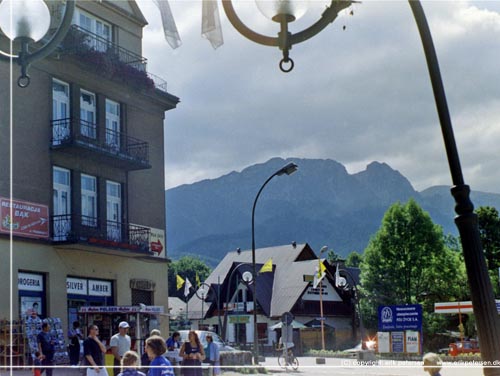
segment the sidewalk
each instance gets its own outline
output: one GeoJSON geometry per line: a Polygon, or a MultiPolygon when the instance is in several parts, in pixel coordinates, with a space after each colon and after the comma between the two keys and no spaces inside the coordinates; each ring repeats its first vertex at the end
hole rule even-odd
{"type": "MultiPolygon", "coordinates": [[[[383,360],[372,362],[361,362],[351,358],[347,359],[339,358],[325,358],[325,365],[316,365],[316,357],[298,357],[299,367],[297,371],[294,371],[289,368],[285,369],[279,366],[276,357],[267,357],[265,361],[260,366],[266,369],[267,374],[303,376],[340,376],[362,375],[363,376],[423,376],[427,375],[422,368],[421,362],[402,361],[390,360],[383,360]]],[[[459,376],[483,376],[483,368],[479,364],[449,363],[444,363],[441,373],[444,376],[448,375],[459,376]]],[[[71,367],[62,367],[54,370],[53,376],[84,376],[83,369],[71,367]]],[[[31,369],[18,369],[8,370],[0,368],[0,376],[32,376],[31,369]]],[[[237,372],[244,368],[252,368],[249,366],[223,370],[222,376],[243,376],[248,373],[237,372]]]]}

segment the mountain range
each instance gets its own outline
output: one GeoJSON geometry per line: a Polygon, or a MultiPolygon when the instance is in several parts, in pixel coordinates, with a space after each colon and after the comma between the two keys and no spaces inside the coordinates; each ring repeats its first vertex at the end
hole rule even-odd
{"type": "MultiPolygon", "coordinates": [[[[212,266],[216,265],[228,251],[251,249],[251,215],[254,199],[259,189],[269,176],[289,162],[295,162],[299,167],[295,174],[274,177],[263,190],[258,200],[255,213],[255,239],[257,248],[286,244],[293,242],[310,244],[314,250],[319,250],[324,244],[341,256],[347,256],[351,251],[363,252],[371,236],[379,229],[384,212],[395,202],[405,202],[412,197],[428,212],[435,223],[441,225],[445,234],[458,235],[454,222],[454,202],[448,186],[434,186],[419,192],[414,189],[408,179],[385,163],[372,162],[362,171],[350,175],[342,164],[330,159],[273,158],[264,163],[250,166],[239,172],[233,172],[215,179],[206,180],[166,190],[167,249],[169,258],[175,259],[187,255],[196,255],[212,266]]],[[[489,205],[500,208],[500,194],[472,191],[471,198],[476,207],[489,205]]]]}

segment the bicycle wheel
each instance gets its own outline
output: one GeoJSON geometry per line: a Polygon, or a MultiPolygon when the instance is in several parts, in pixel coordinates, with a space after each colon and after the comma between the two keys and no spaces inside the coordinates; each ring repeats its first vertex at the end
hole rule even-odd
{"type": "Polygon", "coordinates": [[[280,354],[279,356],[278,354],[278,360],[277,358],[279,366],[283,368],[286,368],[286,361],[283,355],[284,354],[280,354]]]}
{"type": "Polygon", "coordinates": [[[293,369],[293,370],[297,370],[299,366],[299,364],[298,360],[294,355],[291,359],[290,364],[293,369]]]}

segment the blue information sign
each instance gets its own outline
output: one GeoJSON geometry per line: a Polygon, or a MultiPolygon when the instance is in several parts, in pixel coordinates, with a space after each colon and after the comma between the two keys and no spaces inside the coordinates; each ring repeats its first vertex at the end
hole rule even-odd
{"type": "Polygon", "coordinates": [[[380,306],[378,306],[378,330],[381,331],[414,330],[421,330],[422,324],[422,306],[418,304],[413,305],[380,306]]]}
{"type": "Polygon", "coordinates": [[[391,335],[391,352],[396,353],[403,353],[404,351],[404,332],[392,332],[391,335]]]}

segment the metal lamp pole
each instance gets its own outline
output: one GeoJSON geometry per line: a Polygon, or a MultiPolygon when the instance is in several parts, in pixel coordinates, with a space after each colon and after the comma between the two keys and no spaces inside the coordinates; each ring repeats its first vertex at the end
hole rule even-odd
{"type": "Polygon", "coordinates": [[[266,180],[259,190],[255,198],[252,209],[251,225],[252,247],[252,272],[254,280],[253,282],[254,286],[253,303],[253,325],[254,339],[253,341],[254,363],[258,365],[258,343],[257,320],[257,301],[256,297],[257,293],[257,288],[256,284],[257,276],[255,250],[255,211],[257,202],[260,195],[265,186],[276,176],[280,176],[284,174],[289,175],[293,173],[297,170],[298,166],[294,163],[289,163],[273,174],[266,180]]]}

